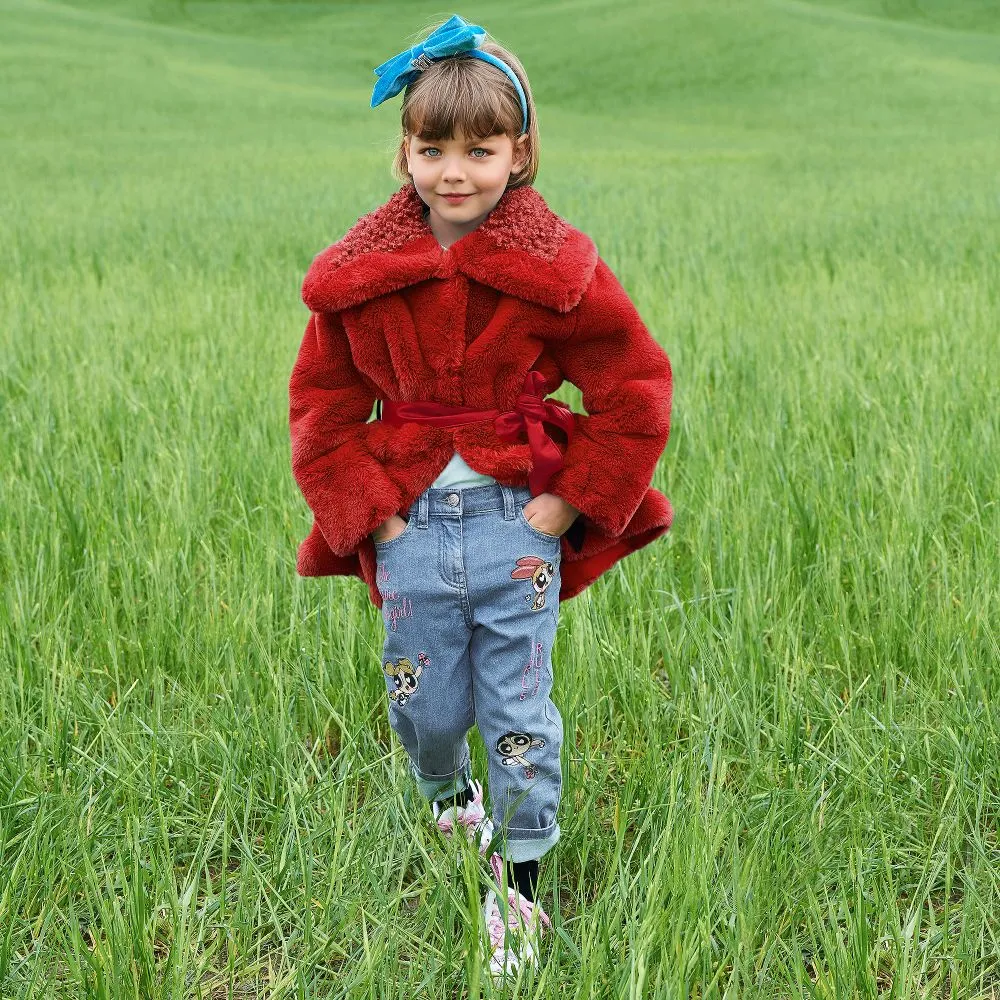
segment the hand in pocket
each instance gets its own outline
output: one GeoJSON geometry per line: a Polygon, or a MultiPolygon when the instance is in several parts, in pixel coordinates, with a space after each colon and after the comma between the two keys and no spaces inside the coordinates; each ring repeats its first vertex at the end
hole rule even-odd
{"type": "Polygon", "coordinates": [[[578,510],[560,497],[550,493],[543,492],[531,499],[523,508],[524,517],[532,527],[543,533],[559,537],[570,527],[579,514],[578,510]]]}
{"type": "Polygon", "coordinates": [[[374,541],[379,543],[392,540],[402,534],[407,526],[408,522],[399,515],[393,515],[376,528],[371,537],[374,541]]]}

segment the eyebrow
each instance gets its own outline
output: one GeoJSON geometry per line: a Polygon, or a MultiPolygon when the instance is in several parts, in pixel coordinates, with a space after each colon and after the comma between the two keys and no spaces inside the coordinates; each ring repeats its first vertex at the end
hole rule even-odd
{"type": "MultiPolygon", "coordinates": [[[[501,136],[491,136],[484,139],[471,141],[464,144],[468,147],[475,147],[483,145],[499,139],[501,136]]],[[[423,139],[417,135],[416,140],[417,142],[432,146],[447,140],[441,140],[423,139]]]]}

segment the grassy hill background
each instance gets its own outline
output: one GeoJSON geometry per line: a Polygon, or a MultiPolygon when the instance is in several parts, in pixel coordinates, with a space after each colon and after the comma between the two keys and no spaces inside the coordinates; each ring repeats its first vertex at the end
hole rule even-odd
{"type": "MultiPolygon", "coordinates": [[[[556,927],[536,991],[523,996],[993,996],[1000,981],[997,710],[1000,447],[995,401],[1000,350],[1000,7],[985,0],[515,2],[458,8],[518,52],[539,106],[543,158],[537,186],[553,209],[592,236],[672,360],[675,377],[674,431],[654,481],[676,505],[675,529],[561,608],[553,693],[565,723],[563,841],[543,863],[544,904],[556,927]]],[[[475,937],[481,888],[471,857],[459,878],[407,790],[403,752],[389,729],[379,659],[382,623],[358,581],[296,579],[293,551],[311,523],[289,472],[286,383],[306,318],[298,286],[312,256],[389,196],[398,101],[369,110],[373,68],[446,10],[410,3],[60,3],[0,0],[0,997],[479,996],[475,937]]],[[[579,410],[579,393],[568,384],[558,395],[579,410]]]]}

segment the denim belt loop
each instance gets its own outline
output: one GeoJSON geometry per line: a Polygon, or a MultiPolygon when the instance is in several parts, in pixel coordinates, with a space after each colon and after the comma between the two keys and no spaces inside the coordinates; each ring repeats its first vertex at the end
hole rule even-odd
{"type": "Polygon", "coordinates": [[[429,522],[429,495],[426,490],[418,497],[417,528],[427,529],[429,522]]]}
{"type": "Polygon", "coordinates": [[[504,520],[509,521],[515,517],[513,492],[510,487],[504,484],[499,484],[502,493],[504,504],[504,520]]]}

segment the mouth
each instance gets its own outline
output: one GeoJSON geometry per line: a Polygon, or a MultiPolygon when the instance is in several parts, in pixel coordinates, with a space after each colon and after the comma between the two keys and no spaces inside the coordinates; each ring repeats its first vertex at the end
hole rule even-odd
{"type": "Polygon", "coordinates": [[[467,194],[446,194],[440,196],[450,203],[455,204],[459,204],[471,196],[467,194]]]}

